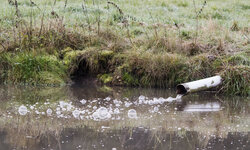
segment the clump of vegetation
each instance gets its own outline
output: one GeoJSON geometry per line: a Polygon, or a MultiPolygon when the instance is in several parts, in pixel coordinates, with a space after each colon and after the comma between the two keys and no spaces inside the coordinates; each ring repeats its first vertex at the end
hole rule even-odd
{"type": "Polygon", "coordinates": [[[233,31],[239,31],[240,29],[238,23],[239,22],[234,21],[232,26],[231,29],[233,31]]]}
{"type": "Polygon", "coordinates": [[[105,84],[111,83],[113,79],[113,77],[109,74],[101,74],[103,75],[99,75],[98,78],[99,80],[105,84]]]}
{"type": "Polygon", "coordinates": [[[20,53],[6,53],[2,55],[0,55],[0,62],[1,70],[0,68],[1,76],[1,80],[12,83],[21,83],[36,84],[55,85],[64,84],[67,79],[67,75],[65,71],[65,68],[61,61],[60,61],[55,57],[51,56],[39,55],[33,54],[32,52],[26,53],[28,52],[22,53],[18,52],[20,53]]]}
{"type": "MultiPolygon", "coordinates": [[[[218,66],[214,68],[213,65],[216,60],[215,56],[207,54],[208,53],[204,53],[202,54],[201,54],[191,57],[188,62],[190,67],[190,68],[188,72],[189,75],[191,80],[195,80],[209,77],[214,76],[217,71],[218,67],[221,67],[219,66],[218,66]]],[[[221,63],[220,65],[222,65],[221,63]]]]}
{"type": "Polygon", "coordinates": [[[233,55],[227,58],[226,57],[226,62],[230,64],[231,65],[235,66],[236,65],[243,65],[250,66],[250,55],[246,53],[239,53],[234,55],[233,55]]]}
{"type": "Polygon", "coordinates": [[[246,95],[244,96],[250,95],[250,85],[249,87],[250,79],[250,67],[248,66],[242,65],[239,65],[235,66],[230,66],[226,67],[222,73],[223,83],[221,90],[223,92],[227,94],[228,95],[246,95]]]}
{"type": "Polygon", "coordinates": [[[185,62],[185,57],[181,57],[180,55],[174,54],[165,53],[163,54],[153,54],[150,52],[130,52],[130,54],[127,54],[128,56],[127,64],[128,62],[128,68],[125,68],[124,71],[129,73],[133,75],[139,79],[139,83],[143,85],[147,85],[155,87],[157,86],[162,87],[170,87],[174,85],[183,81],[185,81],[184,72],[188,67],[184,62],[185,62]]]}

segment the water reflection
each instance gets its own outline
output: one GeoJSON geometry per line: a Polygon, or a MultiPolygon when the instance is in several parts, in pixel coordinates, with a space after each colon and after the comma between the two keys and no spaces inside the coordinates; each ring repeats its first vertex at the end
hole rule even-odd
{"type": "Polygon", "coordinates": [[[216,97],[212,94],[206,93],[196,94],[183,97],[181,101],[166,101],[170,96],[175,97],[174,91],[158,89],[124,88],[118,87],[113,88],[107,87],[100,87],[94,84],[83,84],[66,87],[44,87],[36,88],[32,87],[10,86],[0,85],[0,149],[8,150],[11,149],[60,149],[64,150],[73,149],[105,149],[109,150],[120,149],[180,149],[184,148],[188,150],[198,149],[250,149],[250,145],[249,141],[250,135],[249,100],[246,98],[235,97],[231,98],[221,97],[216,97]]]}
{"type": "Polygon", "coordinates": [[[208,103],[200,104],[189,104],[185,106],[183,111],[190,112],[205,112],[216,111],[220,111],[222,109],[220,103],[216,102],[206,102],[208,103]]]}

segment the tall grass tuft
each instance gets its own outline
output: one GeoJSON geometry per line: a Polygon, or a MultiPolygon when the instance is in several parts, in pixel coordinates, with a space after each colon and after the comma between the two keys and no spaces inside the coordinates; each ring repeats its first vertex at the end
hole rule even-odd
{"type": "Polygon", "coordinates": [[[223,84],[221,90],[222,91],[228,95],[242,95],[246,96],[250,95],[250,84],[249,86],[250,80],[250,67],[248,66],[243,65],[240,65],[236,66],[229,66],[222,72],[223,84]]]}

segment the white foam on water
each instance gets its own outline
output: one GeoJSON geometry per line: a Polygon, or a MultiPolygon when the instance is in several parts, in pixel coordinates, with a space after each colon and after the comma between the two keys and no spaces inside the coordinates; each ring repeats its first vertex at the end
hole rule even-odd
{"type": "Polygon", "coordinates": [[[73,102],[68,103],[63,101],[60,101],[59,103],[60,109],[61,107],[64,111],[68,110],[66,111],[69,111],[73,108],[72,103],[73,102]],[[65,110],[65,109],[66,109],[67,110],[65,110]]]}
{"type": "Polygon", "coordinates": [[[99,118],[99,116],[98,112],[94,112],[92,115],[92,117],[97,118],[99,118]]]}
{"type": "Polygon", "coordinates": [[[120,107],[121,105],[122,103],[123,105],[123,102],[116,99],[114,99],[113,102],[116,107],[120,107]]]}
{"type": "Polygon", "coordinates": [[[78,119],[81,112],[78,110],[74,110],[72,113],[75,119],[76,117],[78,119]]]}
{"type": "Polygon", "coordinates": [[[22,105],[21,105],[18,110],[19,114],[22,115],[26,115],[28,111],[26,106],[22,105]]]}
{"type": "Polygon", "coordinates": [[[162,97],[160,97],[159,100],[159,104],[163,104],[165,101],[166,100],[162,97]]]}
{"type": "Polygon", "coordinates": [[[119,114],[120,112],[121,111],[117,108],[114,109],[114,114],[119,114]]]}
{"type": "Polygon", "coordinates": [[[107,97],[103,100],[110,101],[112,99],[109,97],[107,97]]]}
{"type": "Polygon", "coordinates": [[[87,101],[84,99],[83,99],[80,101],[83,105],[86,104],[87,101]]]}
{"type": "Polygon", "coordinates": [[[132,105],[133,103],[125,101],[125,107],[128,107],[132,105]]]}
{"type": "Polygon", "coordinates": [[[98,114],[100,119],[105,119],[109,118],[110,115],[107,109],[107,108],[104,107],[100,107],[98,110],[98,114]]]}
{"type": "Polygon", "coordinates": [[[48,116],[51,116],[53,112],[52,109],[49,108],[49,110],[48,108],[46,112],[48,116]]]}
{"type": "Polygon", "coordinates": [[[154,108],[154,112],[158,112],[159,110],[159,109],[156,105],[154,108]]]}
{"type": "Polygon", "coordinates": [[[149,105],[153,105],[154,103],[154,101],[153,100],[149,100],[148,103],[149,105]]]}
{"type": "Polygon", "coordinates": [[[31,105],[30,108],[32,111],[34,108],[34,106],[31,105]]]}
{"type": "Polygon", "coordinates": [[[133,119],[136,118],[137,118],[137,113],[135,109],[130,109],[128,112],[128,117],[133,119]]]}
{"type": "Polygon", "coordinates": [[[56,113],[57,115],[61,115],[61,111],[59,110],[57,110],[56,113]]]}
{"type": "Polygon", "coordinates": [[[123,102],[116,99],[114,99],[113,102],[115,104],[122,104],[123,102]]]}
{"type": "Polygon", "coordinates": [[[96,120],[97,119],[101,119],[102,120],[111,118],[111,115],[106,107],[101,107],[97,109],[92,115],[92,117],[96,120]]]}
{"type": "Polygon", "coordinates": [[[80,115],[80,119],[83,120],[84,120],[84,116],[82,115],[80,115]]]}
{"type": "Polygon", "coordinates": [[[35,113],[39,115],[40,114],[42,113],[37,110],[35,110],[35,113]]]}
{"type": "Polygon", "coordinates": [[[183,94],[177,94],[176,98],[177,100],[182,98],[183,94]]]}
{"type": "MultiPolygon", "coordinates": [[[[151,113],[160,113],[159,108],[160,110],[160,105],[166,102],[172,102],[181,99],[182,95],[177,95],[176,98],[171,97],[165,98],[161,97],[157,98],[158,97],[151,98],[145,97],[147,96],[140,95],[136,101],[131,101],[130,102],[128,98],[118,99],[111,99],[111,97],[107,97],[103,100],[112,102],[104,106],[98,108],[97,105],[100,104],[101,99],[100,98],[91,100],[86,100],[84,99],[80,100],[81,104],[85,104],[89,101],[88,105],[82,106],[84,108],[77,108],[76,106],[72,105],[72,101],[66,102],[68,101],[59,101],[55,107],[53,108],[49,108],[51,104],[49,102],[45,102],[47,105],[47,110],[40,110],[40,106],[39,108],[38,105],[31,105],[27,107],[36,112],[37,113],[35,114],[51,116],[53,112],[59,118],[69,118],[84,119],[82,118],[97,120],[97,121],[102,120],[111,119],[113,113],[114,114],[113,119],[121,119],[119,115],[127,108],[131,107],[131,105],[135,106],[144,105],[152,105],[151,109],[150,110],[151,113]],[[72,113],[72,115],[69,115],[68,111],[72,113]]],[[[25,115],[29,112],[26,107],[26,106],[23,105],[19,107],[18,111],[20,115],[25,115]]],[[[129,109],[127,113],[129,118],[137,118],[137,113],[135,109],[129,109]]]]}
{"type": "Polygon", "coordinates": [[[145,96],[141,95],[139,96],[139,100],[145,101],[144,100],[147,98],[145,96]]]}
{"type": "Polygon", "coordinates": [[[84,113],[88,111],[85,110],[80,111],[81,114],[86,114],[84,113]]]}
{"type": "Polygon", "coordinates": [[[145,104],[146,105],[153,105],[162,104],[166,102],[171,102],[181,100],[181,99],[183,95],[178,94],[176,97],[177,98],[170,97],[166,98],[166,99],[162,97],[158,98],[154,98],[150,100],[147,100],[148,98],[142,95],[140,97],[139,95],[138,102],[134,102],[134,104],[139,105],[145,104]]]}

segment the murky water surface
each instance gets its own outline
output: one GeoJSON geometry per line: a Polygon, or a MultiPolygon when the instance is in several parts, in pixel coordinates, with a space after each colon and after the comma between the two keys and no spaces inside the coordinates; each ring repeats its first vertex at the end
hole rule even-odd
{"type": "Polygon", "coordinates": [[[149,149],[162,150],[160,149],[187,150],[213,149],[220,150],[224,149],[233,150],[250,150],[250,102],[249,98],[232,97],[217,97],[210,93],[205,92],[186,96],[181,98],[176,98],[175,92],[170,90],[154,89],[130,88],[99,86],[84,81],[79,81],[79,83],[72,86],[62,87],[38,87],[12,86],[0,85],[0,150],[23,149],[38,150],[42,149],[51,150],[92,149],[115,150],[145,150],[149,149]]]}

